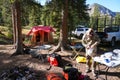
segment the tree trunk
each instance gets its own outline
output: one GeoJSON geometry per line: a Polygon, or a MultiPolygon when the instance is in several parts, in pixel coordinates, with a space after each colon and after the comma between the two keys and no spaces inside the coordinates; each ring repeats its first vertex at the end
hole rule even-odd
{"type": "Polygon", "coordinates": [[[55,53],[54,52],[59,50],[64,51],[67,46],[68,36],[68,29],[67,24],[68,10],[68,0],[66,0],[65,3],[66,4],[62,6],[64,6],[63,9],[63,13],[62,17],[63,15],[62,22],[62,26],[60,28],[60,35],[59,42],[56,48],[52,51],[51,52],[51,53],[55,53]]]}
{"type": "Polygon", "coordinates": [[[23,52],[22,39],[22,32],[21,23],[20,19],[21,21],[20,16],[20,11],[21,13],[20,8],[20,2],[17,0],[13,3],[15,4],[13,5],[15,10],[12,10],[16,12],[14,12],[15,16],[13,16],[13,23],[15,23],[14,27],[15,25],[15,29],[16,35],[15,33],[16,37],[16,50],[13,54],[12,56],[15,55],[22,54],[23,52]],[[15,21],[14,22],[14,20],[15,20],[15,21]]]}
{"type": "Polygon", "coordinates": [[[13,44],[16,44],[16,30],[15,17],[15,4],[14,2],[11,9],[12,13],[12,19],[13,31],[13,44]]]}

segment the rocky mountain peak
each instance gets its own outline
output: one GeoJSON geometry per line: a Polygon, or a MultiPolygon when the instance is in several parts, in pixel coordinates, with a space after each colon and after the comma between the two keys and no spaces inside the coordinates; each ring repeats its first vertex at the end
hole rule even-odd
{"type": "Polygon", "coordinates": [[[97,10],[100,15],[101,16],[105,16],[105,15],[113,17],[115,17],[116,13],[105,7],[97,3],[93,3],[95,4],[92,4],[89,6],[90,10],[88,12],[91,17],[92,14],[93,16],[96,9],[97,9],[97,10]]]}

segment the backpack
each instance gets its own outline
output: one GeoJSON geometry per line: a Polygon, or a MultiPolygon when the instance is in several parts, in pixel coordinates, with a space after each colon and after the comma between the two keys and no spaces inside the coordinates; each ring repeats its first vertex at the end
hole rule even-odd
{"type": "Polygon", "coordinates": [[[78,69],[73,67],[72,64],[66,64],[63,68],[63,75],[65,79],[66,80],[91,80],[89,76],[87,75],[83,75],[80,71],[79,73],[78,69]]]}
{"type": "Polygon", "coordinates": [[[69,69],[65,69],[67,70],[63,72],[63,76],[64,76],[66,80],[78,80],[78,70],[75,68],[67,68],[69,69]]]}
{"type": "Polygon", "coordinates": [[[51,67],[52,66],[60,66],[58,67],[62,66],[62,60],[60,55],[55,53],[51,54],[50,53],[47,57],[47,59],[50,64],[50,69],[51,67]]]}
{"type": "Polygon", "coordinates": [[[78,69],[74,68],[73,68],[71,64],[66,64],[68,65],[64,67],[63,70],[63,75],[66,80],[78,80],[79,74],[78,69]]]}
{"type": "Polygon", "coordinates": [[[64,78],[55,73],[48,73],[46,76],[47,80],[66,80],[64,78]]]}

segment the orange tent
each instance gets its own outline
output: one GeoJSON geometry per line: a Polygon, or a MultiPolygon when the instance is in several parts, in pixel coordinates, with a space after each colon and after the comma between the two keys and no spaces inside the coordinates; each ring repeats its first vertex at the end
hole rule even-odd
{"type": "Polygon", "coordinates": [[[36,26],[32,27],[32,28],[27,35],[28,36],[32,34],[31,42],[37,44],[38,43],[43,44],[44,43],[53,42],[53,37],[52,32],[55,32],[53,28],[49,26],[36,26]]]}

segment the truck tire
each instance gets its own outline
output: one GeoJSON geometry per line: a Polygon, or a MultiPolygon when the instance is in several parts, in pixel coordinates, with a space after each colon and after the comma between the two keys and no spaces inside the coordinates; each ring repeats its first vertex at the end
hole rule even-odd
{"type": "Polygon", "coordinates": [[[111,42],[111,46],[114,47],[115,45],[115,38],[112,38],[111,42]]]}
{"type": "Polygon", "coordinates": [[[79,38],[82,39],[83,35],[84,34],[80,34],[79,38]]]}

